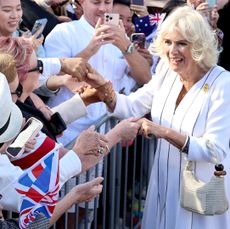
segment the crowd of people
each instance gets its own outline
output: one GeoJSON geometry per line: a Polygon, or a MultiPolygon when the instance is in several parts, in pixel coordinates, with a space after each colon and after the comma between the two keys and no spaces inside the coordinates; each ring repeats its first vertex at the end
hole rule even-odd
{"type": "MultiPolygon", "coordinates": [[[[139,135],[149,138],[154,135],[157,141],[144,209],[142,229],[230,228],[230,211],[220,215],[204,216],[185,209],[180,204],[180,192],[182,184],[182,174],[187,161],[194,161],[197,176],[207,183],[213,174],[215,164],[222,163],[227,173],[226,186],[227,196],[230,200],[229,159],[230,115],[227,108],[230,101],[228,86],[230,80],[227,37],[228,37],[227,23],[229,4],[228,0],[219,0],[212,6],[207,1],[193,0],[172,0],[166,1],[150,0],[140,4],[123,0],[77,0],[73,1],[63,0],[0,0],[0,182],[0,227],[17,228],[47,228],[54,224],[64,212],[73,212],[70,207],[78,203],[80,213],[86,211],[81,203],[88,202],[87,223],[89,229],[93,219],[94,198],[101,194],[103,186],[103,159],[118,142],[134,140],[139,135]],[[35,168],[45,166],[50,156],[57,162],[56,177],[49,171],[50,183],[41,182],[42,196],[39,201],[37,195],[38,183],[29,186],[30,196],[36,209],[27,213],[23,207],[25,203],[25,190],[18,192],[17,183],[29,185],[32,181],[21,183],[21,177],[30,177],[36,173],[35,168]],[[32,135],[23,147],[23,153],[15,157],[9,155],[8,148],[31,117],[41,121],[42,127],[36,136],[32,135]],[[107,132],[104,125],[97,132],[93,126],[106,112],[122,120],[107,132]],[[33,23],[40,18],[48,18],[47,26],[32,34],[33,23]],[[120,17],[118,24],[104,22],[105,13],[118,13],[120,17]],[[3,218],[2,210],[19,212],[19,220],[3,218]],[[145,36],[145,46],[131,41],[133,33],[145,36]],[[66,182],[68,191],[62,199],[58,199],[57,194],[66,182]],[[73,180],[76,176],[80,177],[78,186],[73,180]],[[58,123],[53,124],[54,115],[58,116],[58,123]],[[55,186],[47,201],[51,185],[55,186]],[[97,165],[99,169],[96,174],[93,168],[97,165]],[[86,181],[86,170],[90,181],[86,181]],[[59,124],[64,129],[57,130],[59,124]]],[[[84,228],[85,218],[79,215],[78,228],[84,228]]],[[[40,177],[35,175],[33,181],[40,177]]]]}

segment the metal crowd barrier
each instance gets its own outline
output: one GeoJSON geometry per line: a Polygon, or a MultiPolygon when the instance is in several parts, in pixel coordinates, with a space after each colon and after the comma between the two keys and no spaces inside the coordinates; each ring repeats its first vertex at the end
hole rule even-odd
{"type": "MultiPolygon", "coordinates": [[[[88,204],[85,202],[84,227],[80,228],[78,225],[79,212],[77,204],[75,207],[75,216],[74,225],[71,225],[71,228],[80,229],[124,229],[128,228],[133,229],[140,228],[143,211],[149,178],[154,157],[154,154],[149,152],[154,152],[155,143],[145,138],[138,136],[134,141],[130,147],[127,143],[125,146],[120,143],[112,148],[109,155],[104,158],[103,171],[102,177],[104,177],[103,186],[103,190],[99,197],[94,202],[94,211],[92,225],[88,224],[88,204]]],[[[119,120],[106,114],[99,119],[95,124],[97,130],[99,131],[102,126],[105,128],[105,132],[109,131],[109,129],[114,127],[119,120]]],[[[68,213],[65,213],[64,219],[61,228],[59,224],[54,225],[54,229],[64,228],[67,229],[71,229],[68,225],[68,213]]],[[[95,170],[96,176],[98,173],[98,169],[96,165],[95,170]]],[[[78,178],[76,178],[76,184],[78,184],[78,178]]]]}
{"type": "MultiPolygon", "coordinates": [[[[120,143],[113,147],[110,152],[109,155],[104,158],[103,171],[102,177],[104,177],[103,186],[103,190],[99,197],[94,200],[94,211],[92,224],[90,226],[87,221],[88,217],[88,204],[85,202],[85,216],[84,214],[85,221],[83,228],[78,227],[79,210],[79,206],[75,204],[74,223],[70,226],[68,223],[68,213],[65,213],[61,220],[51,227],[54,229],[138,229],[140,228],[147,188],[154,156],[154,152],[156,144],[154,142],[139,136],[134,141],[130,147],[127,143],[125,146],[120,143]]],[[[101,117],[95,124],[97,130],[99,131],[101,127],[105,128],[105,132],[106,132],[113,128],[119,120],[106,114],[101,117]]],[[[7,217],[11,218],[13,212],[7,212],[7,217]]],[[[98,169],[96,165],[95,169],[97,177],[98,169]]],[[[76,184],[78,184],[78,177],[76,177],[76,184]]],[[[90,179],[88,175],[86,179],[90,179]]]]}

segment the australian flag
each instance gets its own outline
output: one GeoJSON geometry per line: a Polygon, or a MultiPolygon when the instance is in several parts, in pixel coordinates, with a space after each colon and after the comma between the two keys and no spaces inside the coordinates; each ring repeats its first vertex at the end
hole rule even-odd
{"type": "Polygon", "coordinates": [[[19,179],[16,185],[16,191],[22,195],[22,202],[20,210],[20,228],[24,229],[33,221],[35,220],[38,215],[42,214],[49,218],[50,218],[53,212],[58,199],[59,183],[59,165],[58,148],[52,149],[52,151],[37,162],[31,167],[26,170],[19,179]]]}

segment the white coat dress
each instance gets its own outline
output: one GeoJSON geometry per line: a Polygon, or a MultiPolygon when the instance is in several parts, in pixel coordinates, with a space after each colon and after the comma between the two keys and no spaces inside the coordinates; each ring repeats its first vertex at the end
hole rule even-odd
{"type": "Polygon", "coordinates": [[[230,229],[230,213],[229,209],[224,215],[208,216],[204,216],[190,212],[180,207],[180,194],[181,178],[184,166],[187,159],[192,160],[196,162],[196,174],[202,180],[208,182],[214,171],[214,163],[221,162],[224,164],[227,174],[225,178],[227,195],[230,201],[230,155],[229,148],[230,126],[230,73],[218,66],[212,68],[189,90],[176,109],[176,101],[183,86],[179,76],[169,68],[167,64],[160,62],[158,66],[156,74],[150,82],[136,92],[127,97],[123,95],[117,95],[117,104],[114,112],[115,116],[122,118],[126,118],[131,116],[140,117],[150,112],[153,121],[166,127],[172,128],[176,131],[190,135],[190,145],[188,155],[180,152],[179,150],[164,139],[158,139],[156,152],[149,183],[142,224],[142,229],[230,229]],[[207,142],[212,145],[211,150],[206,147],[207,142]]]}

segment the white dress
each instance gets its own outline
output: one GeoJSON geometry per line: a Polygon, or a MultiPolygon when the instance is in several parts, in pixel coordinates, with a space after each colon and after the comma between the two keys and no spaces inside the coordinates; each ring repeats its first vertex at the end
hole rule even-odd
{"type": "Polygon", "coordinates": [[[224,164],[227,174],[225,178],[227,195],[230,201],[230,163],[229,148],[230,126],[230,73],[218,66],[213,68],[199,81],[192,87],[182,100],[175,110],[176,101],[183,85],[182,84],[178,75],[161,62],[158,67],[156,74],[150,82],[136,92],[127,97],[121,95],[117,95],[117,103],[114,113],[117,117],[124,118],[132,116],[140,117],[147,113],[151,112],[151,116],[154,122],[173,129],[191,136],[188,157],[164,139],[158,139],[157,148],[150,178],[142,225],[143,229],[230,229],[230,211],[228,210],[225,214],[217,216],[203,216],[188,211],[180,207],[179,198],[182,172],[187,159],[192,160],[196,162],[196,173],[199,178],[204,181],[209,181],[214,171],[214,166],[215,162],[220,161],[224,164]],[[212,143],[215,154],[211,153],[206,146],[207,140],[212,143]]]}

